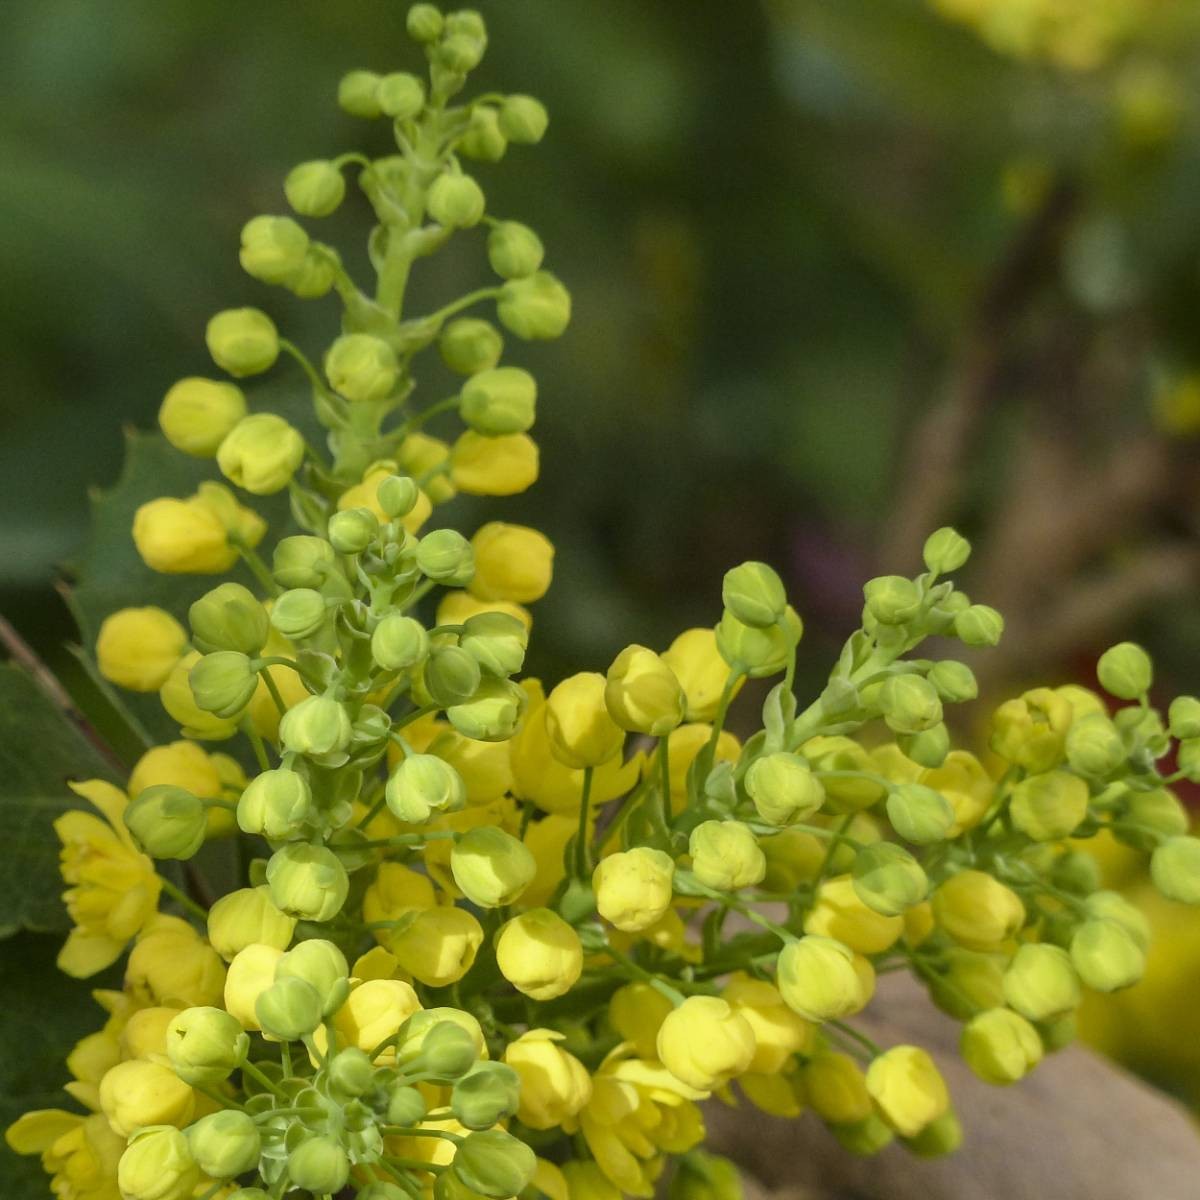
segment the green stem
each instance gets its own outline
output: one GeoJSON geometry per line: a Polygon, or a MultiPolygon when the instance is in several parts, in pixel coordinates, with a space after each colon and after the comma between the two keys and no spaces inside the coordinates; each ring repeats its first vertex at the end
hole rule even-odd
{"type": "Polygon", "coordinates": [[[590,800],[593,777],[593,767],[585,767],[583,773],[577,832],[575,840],[573,860],[575,878],[585,882],[590,879],[591,872],[590,851],[588,833],[588,825],[590,813],[590,800]]]}
{"type": "Polygon", "coordinates": [[[269,761],[263,739],[254,728],[251,722],[247,717],[242,724],[242,728],[252,745],[257,763],[261,771],[266,771],[270,769],[269,761]]]}
{"type": "Polygon", "coordinates": [[[661,797],[660,812],[660,823],[663,830],[668,830],[672,815],[671,806],[671,788],[669,746],[669,735],[663,735],[659,740],[657,756],[659,761],[661,797]]]}
{"type": "Polygon", "coordinates": [[[833,1019],[825,1023],[845,1036],[850,1038],[864,1047],[874,1056],[882,1055],[882,1049],[872,1040],[847,1023],[840,1020],[833,1019]]]}
{"type": "Polygon", "coordinates": [[[645,982],[666,997],[676,1007],[681,1006],[686,998],[683,994],[658,976],[646,970],[631,958],[607,944],[605,952],[635,977],[645,982]]]}
{"type": "Polygon", "coordinates": [[[712,768],[719,739],[732,699],[742,675],[741,671],[731,671],[723,688],[713,720],[710,736],[700,754],[695,773],[697,786],[701,786],[712,768]]]}
{"type": "Polygon", "coordinates": [[[265,684],[279,712],[280,716],[286,715],[288,709],[276,684],[271,675],[269,668],[263,670],[259,673],[265,684]]]}
{"type": "Polygon", "coordinates": [[[209,915],[207,910],[196,902],[171,881],[160,874],[159,879],[163,890],[192,915],[207,925],[209,915]]]}
{"type": "Polygon", "coordinates": [[[262,1071],[252,1062],[247,1059],[241,1065],[242,1072],[248,1075],[271,1093],[284,1099],[288,1099],[285,1093],[262,1071]]]}
{"type": "Polygon", "coordinates": [[[232,543],[254,576],[271,597],[276,597],[281,594],[281,589],[272,576],[270,571],[263,560],[254,549],[243,542],[231,539],[232,543]]]}
{"type": "Polygon", "coordinates": [[[440,324],[450,317],[482,301],[497,298],[502,291],[498,286],[479,289],[461,298],[428,315],[423,321],[440,324]]]}

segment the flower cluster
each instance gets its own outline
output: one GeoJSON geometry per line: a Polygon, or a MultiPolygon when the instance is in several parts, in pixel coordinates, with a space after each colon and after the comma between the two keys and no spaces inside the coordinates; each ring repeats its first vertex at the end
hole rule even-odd
{"type": "Polygon", "coordinates": [[[267,372],[284,353],[304,371],[324,447],[276,412],[251,410],[237,383],[190,377],[169,389],[159,419],[171,445],[214,463],[224,480],[139,508],[131,534],[146,564],[169,575],[240,575],[197,593],[183,624],[161,608],[122,609],[105,620],[95,649],[100,671],[116,685],[159,696],[182,739],[146,751],[126,791],[93,780],[76,788],[105,818],[71,811],[58,822],[73,930],[59,964],[85,978],[127,955],[123,990],[96,994],[110,1019],[71,1054],[69,1091],[87,1113],[27,1113],[7,1133],[16,1150],[40,1153],[63,1200],[332,1197],[350,1188],[365,1200],[650,1197],[671,1160],[677,1197],[738,1194],[730,1164],[703,1152],[702,1100],[739,1091],[762,1111],[793,1118],[809,1107],[851,1151],[869,1155],[896,1138],[918,1155],[952,1151],[961,1135],[946,1087],[929,1053],[913,1044],[879,1048],[851,1019],[871,1001],[878,973],[906,968],[962,1026],[962,1056],[983,1080],[1012,1084],[1068,1039],[1083,988],[1113,991],[1140,977],[1148,938],[1139,911],[1100,884],[1081,842],[1103,830],[1150,854],[1154,883],[1171,899],[1200,903],[1200,846],[1168,784],[1200,775],[1200,700],[1178,698],[1165,719],[1148,703],[1151,662],[1136,645],[1115,646],[1100,662],[1100,682],[1120,708],[1079,687],[1033,689],[995,711],[988,758],[952,748],[943,709],[977,694],[967,665],[913,654],[931,634],[984,648],[1000,640],[1003,619],[950,581],[971,548],[950,528],[928,538],[922,575],[870,580],[862,618],[818,696],[802,708],[793,687],[802,624],[773,569],[750,561],[727,573],[716,627],[685,630],[663,652],[631,644],[603,672],[580,672],[548,688],[521,675],[535,603],[551,585],[553,546],[538,530],[495,520],[466,537],[439,518],[459,492],[503,498],[537,478],[534,377],[505,361],[502,329],[465,310],[492,302],[499,326],[519,340],[557,337],[571,308],[532,228],[494,215],[462,160],[490,162],[544,134],[548,116],[532,97],[492,94],[453,104],[487,45],[480,16],[415,4],[407,28],[427,54],[430,78],[352,71],[338,90],[345,111],[391,121],[399,153],[304,162],[287,175],[283,192],[298,217],[321,218],[341,205],[350,170],[378,219],[368,245],[378,284],[369,296],[350,279],[338,254],[290,216],[255,216],[242,232],[241,262],[252,276],[305,297],[339,296],[342,329],[317,366],[258,309],[222,311],[207,326],[212,359],[235,380],[267,372]],[[476,228],[498,282],[421,317],[402,314],[410,271],[458,233],[476,228]],[[245,883],[205,908],[172,867],[227,842],[241,847],[245,883]],[[464,380],[452,397],[417,408],[415,361],[428,348],[464,380]],[[724,725],[742,684],[773,679],[757,732],[742,743],[724,725]],[[292,523],[270,547],[253,498],[287,491],[292,523]],[[451,443],[425,429],[454,411],[466,427],[451,443]],[[1176,740],[1178,772],[1158,770],[1176,740]]]}

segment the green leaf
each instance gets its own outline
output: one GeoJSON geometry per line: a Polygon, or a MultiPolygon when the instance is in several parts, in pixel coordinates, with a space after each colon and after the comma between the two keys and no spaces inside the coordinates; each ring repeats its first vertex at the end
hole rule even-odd
{"type": "Polygon", "coordinates": [[[113,772],[99,751],[42,691],[28,675],[8,664],[0,666],[0,840],[3,868],[0,872],[0,937],[8,937],[22,929],[46,932],[66,931],[70,924],[60,899],[61,883],[58,868],[58,842],[51,823],[68,808],[84,807],[67,786],[68,780],[100,777],[113,780],[113,772]]]}

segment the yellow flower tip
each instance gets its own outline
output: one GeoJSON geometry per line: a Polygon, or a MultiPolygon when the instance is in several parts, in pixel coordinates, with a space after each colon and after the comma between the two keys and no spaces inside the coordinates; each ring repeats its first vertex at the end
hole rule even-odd
{"type": "Polygon", "coordinates": [[[668,1071],[684,1083],[699,1090],[711,1091],[747,1070],[753,1060],[756,1046],[754,1032],[749,1022],[724,999],[708,996],[691,996],[668,1015],[659,1030],[657,1041],[658,1056],[668,1071]]]}

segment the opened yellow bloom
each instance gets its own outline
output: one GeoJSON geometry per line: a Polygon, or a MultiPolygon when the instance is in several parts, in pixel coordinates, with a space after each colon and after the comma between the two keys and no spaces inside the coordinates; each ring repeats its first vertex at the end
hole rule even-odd
{"type": "Polygon", "coordinates": [[[23,1114],[5,1133],[6,1141],[17,1154],[40,1154],[44,1170],[51,1176],[49,1191],[60,1200],[121,1200],[117,1182],[117,1166],[127,1141],[112,1130],[106,1117],[99,1113],[84,1115],[58,1110],[38,1110],[23,1114]]]}
{"type": "Polygon", "coordinates": [[[546,1029],[532,1029],[508,1045],[502,1060],[517,1072],[521,1082],[518,1117],[524,1124],[534,1129],[550,1129],[563,1124],[578,1113],[593,1095],[591,1079],[582,1063],[559,1045],[565,1035],[546,1029]]]}

